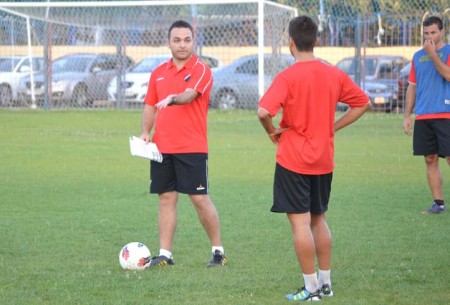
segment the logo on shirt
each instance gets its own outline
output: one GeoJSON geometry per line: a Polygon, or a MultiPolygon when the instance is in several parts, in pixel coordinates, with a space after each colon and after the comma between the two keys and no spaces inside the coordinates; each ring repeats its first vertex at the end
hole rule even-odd
{"type": "Polygon", "coordinates": [[[204,185],[203,187],[201,183],[196,189],[198,190],[196,191],[204,190],[205,189],[204,185]]]}
{"type": "Polygon", "coordinates": [[[450,105],[450,100],[446,99],[445,101],[444,99],[444,104],[449,105],[450,105]]]}
{"type": "Polygon", "coordinates": [[[188,82],[191,76],[191,74],[189,74],[185,76],[184,79],[185,82],[188,82]]]}
{"type": "MultiPolygon", "coordinates": [[[[419,59],[419,62],[424,62],[431,61],[431,58],[427,55],[423,55],[425,56],[421,56],[419,59]]],[[[443,57],[443,53],[438,53],[438,55],[441,59],[443,57]]]]}
{"type": "Polygon", "coordinates": [[[156,81],[160,81],[164,80],[164,77],[160,77],[156,79],[156,81]]]}

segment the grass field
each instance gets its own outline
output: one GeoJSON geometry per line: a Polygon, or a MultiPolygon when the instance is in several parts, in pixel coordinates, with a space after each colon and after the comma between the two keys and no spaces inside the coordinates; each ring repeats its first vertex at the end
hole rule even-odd
{"type": "MultiPolygon", "coordinates": [[[[187,198],[182,196],[179,205],[179,220],[174,249],[175,267],[149,270],[142,272],[125,272],[118,264],[118,253],[123,245],[132,241],[143,241],[155,255],[158,251],[157,212],[157,197],[148,195],[148,162],[129,155],[128,136],[140,134],[140,112],[101,111],[81,112],[0,111],[0,304],[156,304],[160,305],[185,304],[243,305],[248,304],[288,304],[283,295],[292,292],[302,284],[292,245],[289,225],[284,215],[270,213],[274,159],[274,148],[260,126],[254,112],[211,112],[209,118],[210,158],[210,183],[211,195],[220,213],[224,245],[229,259],[229,267],[211,270],[206,268],[210,253],[210,245],[187,198]]],[[[401,128],[402,117],[398,115],[369,113],[355,124],[336,134],[336,165],[328,219],[334,238],[332,273],[334,297],[324,300],[324,304],[367,305],[406,304],[411,305],[450,304],[450,214],[424,215],[419,213],[431,204],[422,158],[411,156],[411,138],[404,135],[401,128]]],[[[450,204],[450,168],[442,161],[445,195],[450,204]]]]}

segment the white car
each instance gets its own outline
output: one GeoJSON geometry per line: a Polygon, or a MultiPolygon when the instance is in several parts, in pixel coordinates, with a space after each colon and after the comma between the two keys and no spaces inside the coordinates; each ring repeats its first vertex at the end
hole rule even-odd
{"type": "MultiPolygon", "coordinates": [[[[125,74],[121,83],[122,89],[122,101],[130,103],[137,102],[142,103],[146,94],[150,75],[154,68],[171,58],[171,55],[160,55],[154,56],[147,57],[138,63],[125,74]]],[[[117,102],[117,77],[114,77],[109,84],[108,89],[108,100],[111,102],[117,102]]]]}
{"type": "Polygon", "coordinates": [[[13,102],[18,101],[18,88],[21,78],[28,76],[33,72],[33,73],[42,71],[44,66],[44,59],[40,57],[36,57],[32,58],[32,62],[33,66],[30,65],[30,61],[28,56],[10,56],[6,57],[0,57],[0,106],[11,105],[13,102]]]}
{"type": "MultiPolygon", "coordinates": [[[[162,55],[156,55],[148,56],[138,63],[126,73],[121,82],[122,92],[120,101],[127,103],[143,103],[146,94],[151,73],[156,67],[173,57],[167,53],[162,55]]],[[[117,92],[117,77],[114,77],[109,84],[108,89],[108,102],[116,103],[118,99],[117,92]]],[[[218,60],[214,58],[206,56],[198,56],[213,69],[219,66],[218,60]]]]}

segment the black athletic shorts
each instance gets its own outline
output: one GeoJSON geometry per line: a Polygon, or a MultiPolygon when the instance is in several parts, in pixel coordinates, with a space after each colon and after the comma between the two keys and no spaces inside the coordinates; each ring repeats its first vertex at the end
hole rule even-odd
{"type": "Polygon", "coordinates": [[[424,120],[416,120],[414,124],[413,143],[413,155],[433,155],[437,154],[441,157],[450,156],[450,119],[428,119],[424,120]]]}
{"type": "Polygon", "coordinates": [[[310,212],[319,215],[327,211],[331,188],[332,176],[332,172],[327,174],[319,175],[306,175],[293,172],[283,167],[277,163],[275,169],[273,195],[273,205],[271,209],[272,212],[287,213],[305,213],[310,212]]]}
{"type": "Polygon", "coordinates": [[[199,194],[208,194],[208,154],[204,153],[187,153],[183,154],[163,154],[163,159],[162,164],[151,160],[150,171],[150,193],[157,193],[157,194],[174,191],[181,193],[192,195],[199,194]]]}

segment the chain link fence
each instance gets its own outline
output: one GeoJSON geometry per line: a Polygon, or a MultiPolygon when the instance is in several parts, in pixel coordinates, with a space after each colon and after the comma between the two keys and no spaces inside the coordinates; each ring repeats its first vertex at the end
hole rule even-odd
{"type": "Polygon", "coordinates": [[[345,70],[363,87],[380,110],[389,111],[402,109],[404,96],[400,84],[408,62],[421,44],[421,23],[424,17],[431,14],[441,16],[447,29],[450,22],[450,10],[448,1],[400,1],[350,0],[344,1],[322,0],[272,2],[266,1],[200,4],[171,1],[167,5],[162,1],[143,1],[141,5],[106,1],[67,3],[61,2],[57,5],[16,1],[12,3],[0,2],[0,107],[14,108],[25,107],[52,109],[57,108],[141,108],[152,69],[170,57],[170,51],[167,46],[167,31],[172,22],[179,19],[187,20],[194,26],[196,41],[195,51],[213,70],[215,80],[211,96],[211,107],[227,109],[238,108],[255,108],[262,90],[268,86],[274,75],[292,63],[288,47],[287,27],[289,20],[297,14],[308,14],[318,22],[320,33],[320,46],[316,48],[316,54],[322,59],[345,70]],[[266,87],[261,88],[261,79],[266,87]]]}

